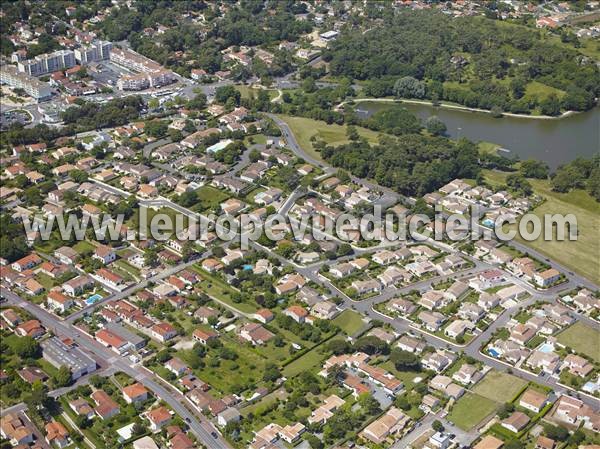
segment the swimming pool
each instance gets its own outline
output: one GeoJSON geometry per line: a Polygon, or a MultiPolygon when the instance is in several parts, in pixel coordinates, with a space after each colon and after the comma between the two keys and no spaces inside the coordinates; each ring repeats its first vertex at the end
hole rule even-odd
{"type": "Polygon", "coordinates": [[[496,349],[492,348],[491,347],[488,351],[489,355],[495,358],[498,358],[500,354],[496,349]]]}
{"type": "Polygon", "coordinates": [[[550,343],[544,343],[537,349],[541,352],[546,353],[550,353],[554,351],[554,345],[553,345],[550,343]]]}
{"type": "Polygon", "coordinates": [[[253,270],[253,265],[247,264],[242,266],[243,270],[244,270],[248,271],[253,270]]]}
{"type": "Polygon", "coordinates": [[[492,228],[494,227],[494,220],[487,218],[483,220],[482,223],[484,226],[492,228]]]}
{"type": "Polygon", "coordinates": [[[86,299],[85,301],[87,305],[91,305],[100,300],[103,298],[100,294],[94,294],[86,299]]]}

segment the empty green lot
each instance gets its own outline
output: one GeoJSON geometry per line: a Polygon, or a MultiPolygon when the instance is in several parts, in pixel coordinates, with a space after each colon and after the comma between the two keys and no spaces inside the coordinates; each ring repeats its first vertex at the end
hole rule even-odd
{"type": "Polygon", "coordinates": [[[579,321],[559,334],[557,338],[560,343],[565,345],[580,353],[591,357],[595,362],[600,363],[600,331],[580,321],[579,321]]]}
{"type": "Polygon", "coordinates": [[[346,310],[333,319],[333,323],[342,329],[347,335],[352,336],[357,332],[362,329],[365,324],[360,314],[351,310],[346,310]]]}
{"type": "Polygon", "coordinates": [[[463,397],[459,399],[453,407],[447,418],[461,429],[468,431],[476,427],[482,421],[496,410],[499,404],[488,398],[472,393],[466,393],[463,397]]]}
{"type": "Polygon", "coordinates": [[[473,392],[485,398],[501,403],[510,402],[526,384],[525,381],[512,375],[492,370],[473,388],[473,392]]]}

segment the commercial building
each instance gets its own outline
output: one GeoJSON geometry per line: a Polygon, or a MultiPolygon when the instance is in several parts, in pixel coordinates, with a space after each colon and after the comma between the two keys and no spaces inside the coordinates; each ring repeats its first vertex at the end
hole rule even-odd
{"type": "Polygon", "coordinates": [[[21,73],[13,66],[5,65],[0,68],[0,82],[14,88],[21,88],[30,96],[36,100],[40,101],[51,97],[52,93],[51,87],[46,83],[39,80],[25,73],[21,73]]]}
{"type": "Polygon", "coordinates": [[[42,343],[42,351],[43,358],[57,368],[64,366],[68,367],[71,372],[72,379],[75,380],[96,370],[96,362],[79,348],[67,344],[57,337],[54,337],[47,340],[42,343]]]}
{"type": "Polygon", "coordinates": [[[59,50],[54,52],[45,54],[39,55],[32,59],[18,62],[18,68],[19,72],[25,73],[31,76],[38,76],[57,71],[71,68],[76,65],[75,53],[71,50],[59,50]]]}

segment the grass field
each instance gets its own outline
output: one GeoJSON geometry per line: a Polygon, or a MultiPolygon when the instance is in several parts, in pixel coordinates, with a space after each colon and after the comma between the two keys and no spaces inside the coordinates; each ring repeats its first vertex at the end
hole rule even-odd
{"type": "Polygon", "coordinates": [[[213,367],[207,362],[205,367],[197,371],[200,377],[212,386],[225,394],[231,394],[235,385],[260,382],[266,361],[266,360],[250,348],[239,344],[237,340],[222,337],[220,340],[225,346],[237,353],[239,357],[235,360],[227,360],[220,358],[214,353],[210,356],[219,360],[219,366],[213,367]],[[236,373],[233,375],[224,375],[224,373],[236,373]]]}
{"type": "Polygon", "coordinates": [[[525,93],[524,98],[531,100],[536,98],[540,101],[548,97],[549,95],[554,94],[559,98],[562,98],[565,94],[564,90],[557,89],[552,87],[536,81],[533,81],[527,84],[525,93]]]}
{"type": "Polygon", "coordinates": [[[474,393],[490,400],[502,403],[510,401],[526,384],[526,382],[512,375],[492,370],[477,384],[473,390],[474,393]]]}
{"type": "Polygon", "coordinates": [[[202,209],[213,209],[221,203],[231,197],[224,192],[214,187],[208,185],[204,185],[197,190],[196,193],[202,209]]]}
{"type": "Polygon", "coordinates": [[[365,324],[360,314],[351,310],[346,310],[340,314],[333,320],[333,324],[337,325],[343,331],[348,335],[351,336],[360,330],[365,324]]]}
{"type": "Polygon", "coordinates": [[[478,143],[479,151],[482,153],[487,153],[496,154],[498,149],[499,147],[500,149],[500,145],[490,142],[482,141],[478,143]]]}
{"type": "MultiPolygon", "coordinates": [[[[235,87],[240,93],[243,98],[249,98],[252,96],[257,96],[262,89],[256,89],[249,86],[243,85],[239,85],[235,87]]],[[[267,92],[270,99],[277,98],[278,94],[277,90],[273,89],[269,89],[267,92]]]]}
{"type": "MultiPolygon", "coordinates": [[[[553,192],[548,181],[531,179],[531,183],[535,192],[547,200],[533,211],[541,220],[545,214],[574,214],[577,219],[578,229],[578,241],[545,241],[542,236],[536,240],[529,242],[519,238],[517,240],[544,254],[596,283],[600,283],[600,260],[598,256],[600,252],[600,241],[598,237],[598,230],[600,226],[600,204],[593,199],[588,193],[582,190],[575,190],[568,193],[561,193],[553,192]]],[[[484,171],[485,177],[491,185],[503,184],[507,174],[498,172],[484,171]]]]}
{"type": "Polygon", "coordinates": [[[282,373],[284,377],[288,378],[293,377],[304,371],[308,371],[316,367],[320,367],[325,355],[320,351],[321,345],[320,345],[313,348],[283,368],[282,373]]]}
{"type": "Polygon", "coordinates": [[[600,331],[580,321],[579,321],[562,332],[557,337],[559,342],[575,350],[575,351],[588,356],[592,358],[595,362],[600,363],[600,331]],[[597,342],[594,344],[591,342],[597,342]]]}
{"type": "Polygon", "coordinates": [[[499,404],[485,397],[471,393],[467,393],[456,402],[448,416],[448,419],[461,429],[468,431],[475,427],[486,417],[495,411],[499,404]]]}
{"type": "Polygon", "coordinates": [[[77,253],[81,254],[86,252],[93,251],[95,247],[93,244],[87,241],[83,240],[81,240],[76,243],[73,247],[73,248],[77,253]]]}
{"type": "MultiPolygon", "coordinates": [[[[318,160],[322,160],[318,151],[315,150],[310,139],[313,135],[327,143],[334,146],[344,144],[349,142],[346,136],[346,127],[334,124],[330,125],[324,122],[316,120],[300,117],[294,117],[283,115],[277,116],[286,122],[292,131],[300,146],[310,155],[318,160]]],[[[378,133],[361,127],[357,127],[358,134],[365,138],[371,143],[378,143],[378,133]]]]}

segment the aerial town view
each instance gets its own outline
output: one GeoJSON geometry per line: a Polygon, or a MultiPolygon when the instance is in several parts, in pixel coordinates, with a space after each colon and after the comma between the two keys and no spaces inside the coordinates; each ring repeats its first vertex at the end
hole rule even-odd
{"type": "Polygon", "coordinates": [[[600,1],[516,0],[5,0],[0,3],[0,449],[600,449],[600,1]]]}

